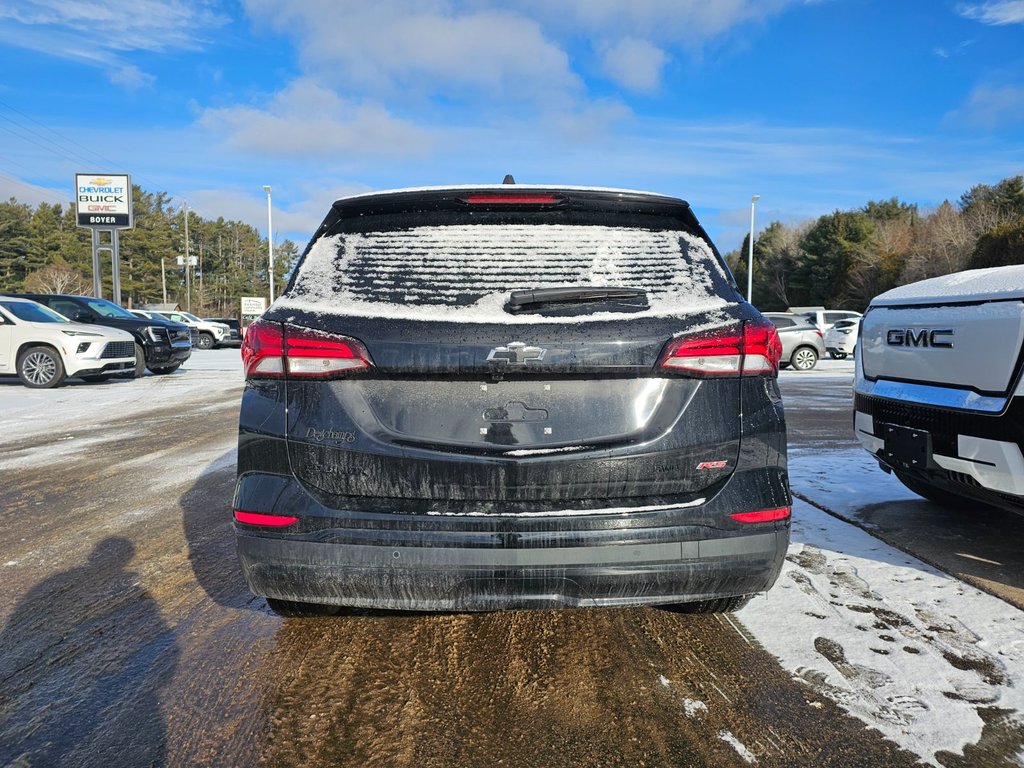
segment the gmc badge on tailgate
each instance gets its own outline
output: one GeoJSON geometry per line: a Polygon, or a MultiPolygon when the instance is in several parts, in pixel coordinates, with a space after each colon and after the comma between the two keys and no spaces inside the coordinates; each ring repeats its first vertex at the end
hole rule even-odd
{"type": "Polygon", "coordinates": [[[921,329],[889,329],[886,335],[886,343],[891,346],[912,347],[953,348],[953,340],[947,340],[941,337],[951,337],[955,334],[953,329],[933,329],[923,328],[921,329]]]}

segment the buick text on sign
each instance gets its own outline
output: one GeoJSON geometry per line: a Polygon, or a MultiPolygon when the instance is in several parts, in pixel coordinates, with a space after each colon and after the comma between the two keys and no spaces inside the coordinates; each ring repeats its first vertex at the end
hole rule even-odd
{"type": "Polygon", "coordinates": [[[131,184],[129,175],[101,174],[75,174],[77,225],[85,227],[110,228],[132,228],[131,184]]]}

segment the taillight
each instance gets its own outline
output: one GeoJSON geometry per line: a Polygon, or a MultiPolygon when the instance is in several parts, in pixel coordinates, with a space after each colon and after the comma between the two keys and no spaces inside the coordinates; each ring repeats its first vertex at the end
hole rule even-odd
{"type": "Polygon", "coordinates": [[[259,319],[248,327],[241,350],[246,377],[276,377],[327,378],[370,367],[369,354],[361,342],[348,337],[329,334],[311,329],[259,319]]]}
{"type": "Polygon", "coordinates": [[[237,509],[233,511],[234,517],[237,521],[245,524],[272,527],[285,527],[293,524],[297,522],[299,518],[294,516],[285,516],[250,512],[237,509]]]}
{"type": "Polygon", "coordinates": [[[665,346],[658,367],[701,376],[751,376],[777,373],[782,353],[782,347],[775,326],[766,320],[753,320],[745,323],[741,333],[734,327],[716,333],[695,337],[685,337],[672,340],[665,346]]]}
{"type": "Polygon", "coordinates": [[[464,202],[471,204],[523,204],[532,205],[555,204],[561,200],[553,195],[531,194],[475,194],[464,198],[464,202]]]}
{"type": "Polygon", "coordinates": [[[760,523],[781,520],[788,518],[792,512],[790,507],[777,508],[750,512],[732,514],[730,517],[738,522],[745,523],[760,523]]]}

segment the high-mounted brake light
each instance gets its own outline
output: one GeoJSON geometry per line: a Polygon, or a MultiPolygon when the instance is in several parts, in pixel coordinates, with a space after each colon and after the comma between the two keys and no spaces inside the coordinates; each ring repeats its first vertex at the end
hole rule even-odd
{"type": "Polygon", "coordinates": [[[738,522],[745,523],[760,523],[781,520],[788,518],[792,512],[790,507],[777,508],[750,512],[732,514],[730,517],[738,522]]]}
{"type": "Polygon", "coordinates": [[[464,198],[464,201],[470,204],[554,204],[560,202],[559,198],[552,195],[508,194],[476,194],[464,198]]]}
{"type": "Polygon", "coordinates": [[[684,337],[672,340],[665,346],[658,367],[699,376],[748,376],[777,374],[782,352],[781,343],[774,325],[764,319],[745,322],[741,331],[734,327],[719,332],[697,337],[684,337]]]}
{"type": "Polygon", "coordinates": [[[250,512],[237,509],[233,511],[234,517],[237,521],[246,524],[273,527],[285,527],[293,524],[298,521],[299,517],[267,514],[250,512]]]}
{"type": "Polygon", "coordinates": [[[276,377],[327,378],[371,367],[368,351],[358,340],[347,337],[329,334],[297,326],[269,321],[259,320],[248,327],[241,351],[246,377],[276,377]]]}

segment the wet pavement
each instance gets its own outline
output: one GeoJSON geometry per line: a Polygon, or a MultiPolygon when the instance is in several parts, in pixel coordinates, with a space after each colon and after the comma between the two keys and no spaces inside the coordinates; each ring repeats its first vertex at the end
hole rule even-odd
{"type": "MultiPolygon", "coordinates": [[[[360,611],[323,619],[280,619],[246,591],[234,558],[230,519],[238,396],[237,374],[207,374],[184,403],[156,398],[127,417],[117,414],[40,414],[39,431],[5,442],[0,460],[0,576],[0,766],[746,766],[911,766],[917,758],[899,749],[810,687],[793,680],[733,617],[694,616],[648,608],[429,615],[360,611]]],[[[794,395],[814,381],[783,386],[797,444],[808,434],[840,442],[849,417],[827,415],[802,413],[794,395]]],[[[158,387],[152,378],[104,386],[158,387]]],[[[816,396],[839,385],[822,380],[816,396]]]]}

